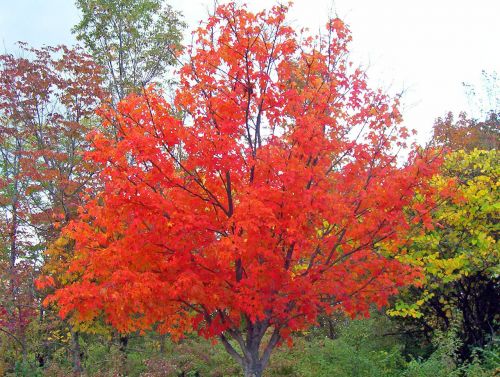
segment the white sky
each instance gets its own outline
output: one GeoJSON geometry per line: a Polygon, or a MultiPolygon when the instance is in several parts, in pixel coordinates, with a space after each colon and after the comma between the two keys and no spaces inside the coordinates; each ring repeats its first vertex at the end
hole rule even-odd
{"type": "MultiPolygon", "coordinates": [[[[429,139],[434,119],[449,111],[470,110],[461,82],[479,85],[481,70],[496,71],[500,74],[500,0],[296,0],[289,18],[296,27],[307,26],[313,31],[325,24],[329,14],[337,14],[350,26],[353,36],[352,49],[354,62],[367,66],[371,84],[395,92],[405,89],[403,113],[406,126],[419,130],[419,141],[429,139]]],[[[79,14],[72,0],[0,0],[0,39],[2,50],[15,51],[14,43],[20,39],[36,46],[75,43],[69,29],[78,21],[79,14]]],[[[191,29],[203,18],[213,2],[209,0],[169,0],[172,6],[183,13],[191,29]]],[[[248,0],[251,9],[257,10],[272,5],[275,1],[265,0],[248,0]]]]}

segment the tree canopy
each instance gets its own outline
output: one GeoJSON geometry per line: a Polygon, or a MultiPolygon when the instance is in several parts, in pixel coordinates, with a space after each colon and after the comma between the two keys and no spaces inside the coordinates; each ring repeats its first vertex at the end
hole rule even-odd
{"type": "Polygon", "coordinates": [[[439,190],[448,189],[449,177],[456,180],[453,197],[440,204],[433,212],[435,227],[424,234],[414,238],[409,252],[401,258],[422,268],[425,274],[423,288],[410,288],[389,312],[393,315],[415,317],[417,322],[427,333],[437,329],[446,330],[458,325],[464,346],[461,351],[463,357],[469,357],[473,347],[482,346],[487,343],[498,327],[495,319],[498,314],[500,250],[498,245],[499,215],[499,173],[498,154],[497,150],[485,151],[477,150],[468,153],[462,150],[448,154],[441,175],[433,178],[433,183],[439,190]]]}
{"type": "Polygon", "coordinates": [[[103,108],[100,112],[104,126],[118,129],[118,139],[110,138],[106,132],[94,131],[91,137],[95,148],[87,157],[101,168],[99,176],[105,188],[80,210],[80,218],[67,226],[64,235],[75,241],[75,256],[67,272],[80,275],[79,280],[57,291],[49,300],[58,304],[64,317],[71,314],[83,321],[102,316],[123,333],[155,327],[176,337],[194,329],[204,336],[218,338],[232,357],[241,365],[247,376],[260,376],[275,346],[290,339],[290,333],[314,324],[319,313],[340,309],[353,316],[367,314],[371,305],[383,306],[398,288],[414,281],[419,272],[394,258],[408,240],[410,224],[417,222],[430,226],[430,209],[434,204],[434,189],[428,182],[441,162],[437,155],[416,149],[409,152],[407,163],[400,164],[398,150],[405,148],[409,131],[399,125],[401,118],[396,101],[380,91],[369,89],[364,71],[354,68],[348,57],[349,30],[340,19],[330,19],[322,36],[301,35],[286,23],[287,6],[276,6],[268,11],[253,13],[232,3],[220,7],[196,32],[189,60],[180,70],[180,86],[171,105],[154,86],[126,97],[116,108],[103,108]]]}
{"type": "Polygon", "coordinates": [[[179,52],[182,38],[182,30],[185,26],[181,19],[181,14],[161,0],[77,0],[76,4],[82,13],[82,18],[73,30],[99,64],[105,69],[109,90],[115,102],[123,98],[132,91],[137,90],[150,83],[160,81],[168,68],[176,62],[176,56],[179,52]]]}

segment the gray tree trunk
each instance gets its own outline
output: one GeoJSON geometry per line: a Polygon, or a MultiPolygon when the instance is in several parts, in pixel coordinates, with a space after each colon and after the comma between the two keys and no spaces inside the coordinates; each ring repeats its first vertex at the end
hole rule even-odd
{"type": "Polygon", "coordinates": [[[227,333],[240,345],[240,353],[235,349],[224,333],[219,336],[227,352],[239,363],[243,370],[245,377],[261,377],[270,359],[271,353],[278,343],[280,339],[279,329],[275,327],[267,344],[261,351],[262,341],[267,330],[270,326],[268,320],[254,323],[248,322],[247,327],[246,340],[239,330],[235,329],[228,330],[227,333]]]}
{"type": "Polygon", "coordinates": [[[255,359],[253,358],[247,362],[244,362],[244,376],[247,377],[261,377],[264,369],[262,364],[259,359],[258,354],[255,359]]]}
{"type": "Polygon", "coordinates": [[[72,346],[71,349],[72,355],[73,371],[76,376],[80,375],[83,371],[81,355],[81,348],[79,342],[79,334],[78,332],[73,330],[74,329],[70,329],[71,337],[71,342],[72,346]]]}

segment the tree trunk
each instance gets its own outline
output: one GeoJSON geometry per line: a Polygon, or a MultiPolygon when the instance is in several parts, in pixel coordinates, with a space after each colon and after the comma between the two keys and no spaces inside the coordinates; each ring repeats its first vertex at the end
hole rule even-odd
{"type": "Polygon", "coordinates": [[[73,371],[76,376],[80,375],[83,371],[82,362],[81,358],[82,354],[79,342],[79,334],[77,331],[73,331],[73,329],[70,329],[72,346],[72,355],[73,371]]]}
{"type": "Polygon", "coordinates": [[[160,352],[161,355],[164,355],[166,350],[166,335],[164,334],[159,334],[160,352]]]}
{"type": "Polygon", "coordinates": [[[127,352],[126,352],[129,339],[128,335],[121,335],[120,333],[119,338],[119,343],[120,365],[120,372],[122,376],[127,376],[128,374],[128,365],[127,367],[128,361],[127,352]]]}
{"type": "Polygon", "coordinates": [[[262,372],[259,367],[259,369],[248,369],[244,371],[244,377],[260,377],[262,376],[262,372]]]}
{"type": "Polygon", "coordinates": [[[250,342],[246,344],[247,346],[246,350],[245,350],[242,364],[245,377],[261,377],[267,362],[259,357],[259,350],[262,337],[255,342],[250,342]]]}
{"type": "Polygon", "coordinates": [[[257,360],[251,360],[247,362],[249,363],[244,363],[244,376],[247,377],[261,377],[263,372],[263,368],[262,363],[261,363],[257,360]]]}
{"type": "Polygon", "coordinates": [[[333,322],[331,318],[327,317],[328,329],[328,338],[334,340],[335,338],[335,330],[333,322]]]}
{"type": "Polygon", "coordinates": [[[239,344],[241,352],[238,352],[232,345],[224,333],[219,336],[226,350],[234,360],[238,362],[242,368],[245,377],[261,377],[270,359],[271,353],[281,339],[278,327],[274,329],[266,346],[260,351],[263,339],[269,326],[269,321],[262,321],[254,323],[248,321],[247,328],[246,339],[243,338],[242,334],[239,330],[235,329],[228,330],[227,333],[239,344]]]}
{"type": "Polygon", "coordinates": [[[22,359],[23,365],[27,365],[28,363],[28,358],[27,345],[26,338],[24,334],[22,334],[22,359]]]}

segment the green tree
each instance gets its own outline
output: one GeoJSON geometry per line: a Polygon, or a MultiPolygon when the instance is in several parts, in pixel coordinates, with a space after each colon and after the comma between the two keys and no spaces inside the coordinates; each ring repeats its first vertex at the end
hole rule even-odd
{"type": "Polygon", "coordinates": [[[79,40],[81,40],[99,64],[105,68],[109,90],[115,103],[131,92],[147,84],[158,80],[176,60],[176,56],[179,52],[182,36],[182,30],[185,25],[181,20],[181,14],[161,0],[76,0],[76,4],[82,13],[82,18],[73,30],[79,40]]]}

